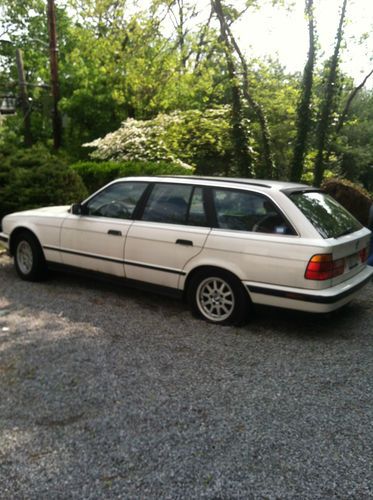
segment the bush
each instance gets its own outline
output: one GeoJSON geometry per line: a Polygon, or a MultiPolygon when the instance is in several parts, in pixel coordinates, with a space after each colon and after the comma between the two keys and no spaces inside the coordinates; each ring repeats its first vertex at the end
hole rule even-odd
{"type": "MultiPolygon", "coordinates": [[[[148,120],[137,120],[130,118],[124,121],[119,129],[89,143],[83,144],[84,147],[95,148],[90,154],[91,159],[105,161],[129,162],[133,161],[171,163],[189,169],[195,165],[199,174],[208,174],[227,173],[233,157],[233,148],[231,124],[231,114],[229,106],[224,106],[202,111],[194,109],[186,111],[175,111],[169,114],[158,114],[155,118],[148,120]]],[[[247,121],[244,127],[248,127],[247,121]]]]}
{"type": "Polygon", "coordinates": [[[369,210],[373,202],[372,198],[366,190],[359,185],[345,179],[340,179],[334,178],[323,183],[322,187],[326,192],[332,196],[343,206],[361,222],[364,226],[368,225],[369,210]]]}
{"type": "Polygon", "coordinates": [[[80,200],[87,196],[87,191],[79,175],[67,165],[63,158],[53,155],[40,146],[25,150],[19,150],[8,155],[0,152],[0,218],[9,213],[16,211],[43,206],[69,204],[80,200]]]}
{"type": "Polygon", "coordinates": [[[90,193],[94,192],[109,182],[119,177],[149,175],[191,175],[193,171],[170,163],[162,162],[144,162],[136,161],[118,162],[110,161],[104,162],[82,161],[71,165],[71,169],[81,177],[86,187],[90,193]]]}

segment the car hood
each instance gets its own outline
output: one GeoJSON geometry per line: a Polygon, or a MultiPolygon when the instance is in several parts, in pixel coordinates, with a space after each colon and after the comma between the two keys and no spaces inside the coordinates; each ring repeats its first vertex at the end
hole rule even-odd
{"type": "Polygon", "coordinates": [[[63,206],[55,206],[38,208],[17,212],[8,215],[13,216],[25,215],[30,216],[53,216],[66,215],[70,207],[70,205],[67,205],[63,206]]]}

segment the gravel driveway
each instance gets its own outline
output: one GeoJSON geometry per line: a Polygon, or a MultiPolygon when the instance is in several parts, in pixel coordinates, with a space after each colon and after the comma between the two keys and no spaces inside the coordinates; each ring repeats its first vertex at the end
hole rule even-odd
{"type": "Polygon", "coordinates": [[[373,498],[372,465],[373,284],[347,309],[326,317],[264,309],[244,328],[217,327],[192,318],[183,303],[124,288],[60,274],[41,284],[26,283],[18,279],[8,258],[1,256],[0,262],[0,499],[118,498],[129,499],[167,498],[171,499],[330,498],[373,498]]]}

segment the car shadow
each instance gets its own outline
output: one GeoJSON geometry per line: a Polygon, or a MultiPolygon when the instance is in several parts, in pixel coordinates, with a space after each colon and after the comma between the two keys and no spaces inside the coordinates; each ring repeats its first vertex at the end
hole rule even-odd
{"type": "MultiPolygon", "coordinates": [[[[228,326],[217,326],[192,317],[185,301],[178,299],[131,287],[106,278],[97,279],[90,276],[80,275],[58,271],[51,271],[45,281],[40,284],[23,282],[18,278],[9,260],[0,270],[10,282],[15,283],[19,287],[23,285],[31,287],[35,294],[38,286],[42,286],[47,290],[58,289],[57,295],[65,295],[65,299],[75,302],[78,308],[66,308],[66,313],[72,321],[79,320],[79,301],[86,291],[89,295],[88,302],[91,308],[90,315],[84,314],[84,320],[95,324],[94,310],[99,306],[103,306],[107,300],[120,308],[124,303],[132,303],[136,308],[135,314],[141,314],[141,310],[160,314],[165,320],[176,317],[185,324],[189,322],[194,322],[206,331],[211,331],[215,336],[218,331],[240,335],[279,335],[300,340],[336,338],[346,339],[351,338],[358,332],[360,322],[363,322],[372,305],[367,294],[362,293],[353,302],[334,312],[325,314],[315,314],[292,310],[263,306],[254,306],[250,312],[247,323],[240,327],[228,326]]],[[[26,302],[32,307],[57,314],[61,314],[61,303],[57,300],[53,300],[40,304],[31,299],[26,302]]],[[[3,294],[7,295],[6,290],[3,294]]]]}

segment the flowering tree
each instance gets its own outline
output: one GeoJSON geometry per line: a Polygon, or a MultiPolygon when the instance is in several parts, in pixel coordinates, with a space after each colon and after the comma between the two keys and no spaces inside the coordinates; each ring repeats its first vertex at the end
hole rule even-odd
{"type": "Polygon", "coordinates": [[[91,153],[91,158],[103,160],[129,161],[133,160],[163,162],[165,161],[176,164],[188,169],[196,167],[201,171],[207,162],[214,162],[215,173],[218,173],[224,163],[224,173],[229,173],[229,166],[232,156],[232,140],[229,116],[230,111],[229,107],[224,106],[219,108],[202,111],[197,110],[177,111],[170,114],[160,114],[152,120],[136,120],[131,118],[124,121],[118,130],[92,142],[84,144],[85,147],[91,147],[96,149],[91,153]]]}

